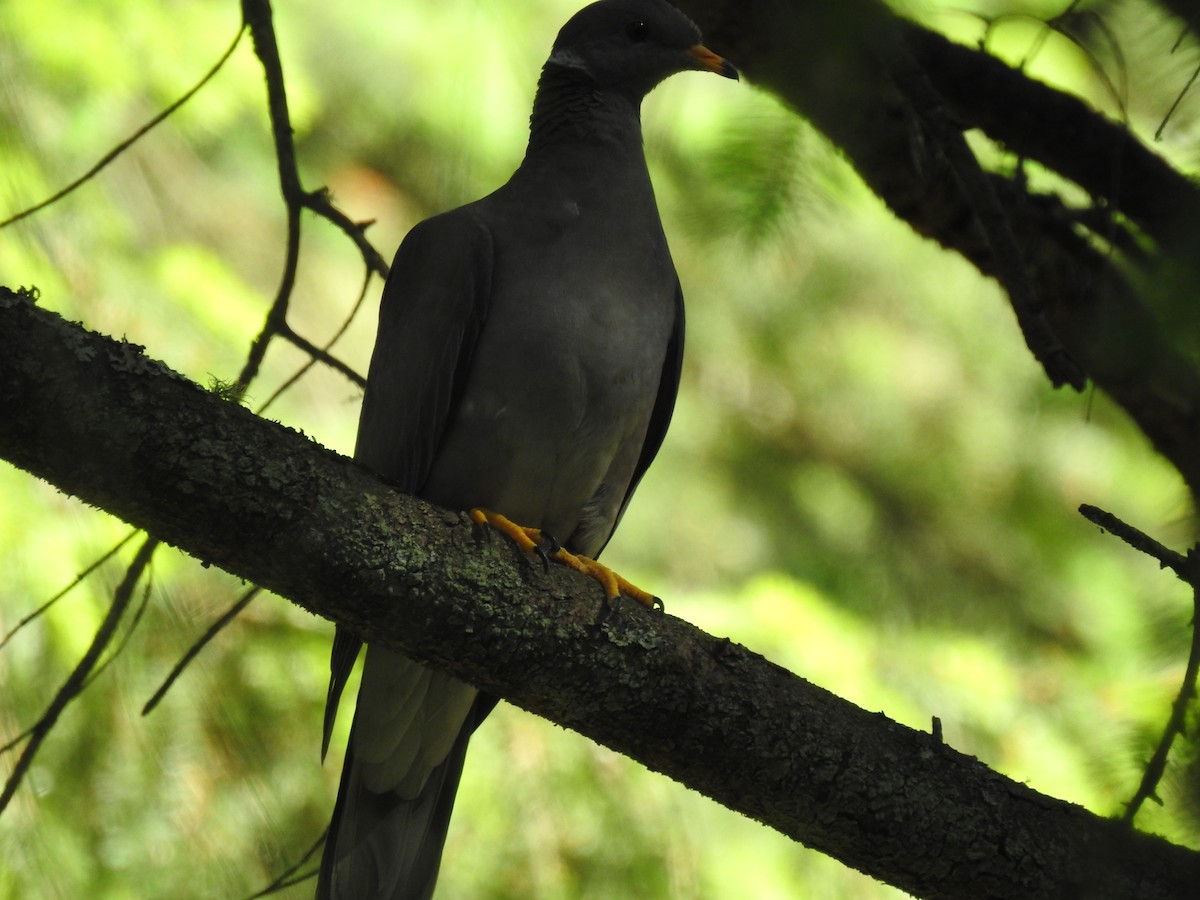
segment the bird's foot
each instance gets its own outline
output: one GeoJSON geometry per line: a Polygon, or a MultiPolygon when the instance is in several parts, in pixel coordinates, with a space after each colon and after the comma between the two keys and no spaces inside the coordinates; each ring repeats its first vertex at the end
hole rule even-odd
{"type": "Polygon", "coordinates": [[[486,509],[476,507],[469,510],[468,515],[476,525],[499,532],[514,542],[520,550],[528,555],[538,557],[542,562],[544,570],[548,572],[548,563],[550,558],[561,549],[558,541],[540,529],[518,525],[502,515],[486,509]]]}
{"type": "Polygon", "coordinates": [[[624,598],[629,598],[648,608],[663,608],[662,601],[628,581],[608,567],[591,558],[567,551],[551,536],[539,529],[518,525],[499,513],[481,508],[474,508],[469,511],[469,518],[478,525],[487,527],[507,536],[526,554],[539,557],[546,566],[547,560],[552,559],[598,582],[604,590],[606,599],[614,609],[618,608],[624,598]]]}
{"type": "Polygon", "coordinates": [[[624,598],[632,599],[648,608],[662,608],[662,601],[628,581],[610,568],[589,557],[572,553],[560,548],[553,558],[572,569],[597,581],[604,589],[606,598],[616,611],[624,598]]]}

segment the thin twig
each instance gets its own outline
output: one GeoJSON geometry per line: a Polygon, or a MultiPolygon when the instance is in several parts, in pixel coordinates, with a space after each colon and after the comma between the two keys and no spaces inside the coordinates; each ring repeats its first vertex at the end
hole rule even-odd
{"type": "Polygon", "coordinates": [[[343,375],[360,388],[365,388],[366,379],[351,367],[296,333],[287,323],[283,323],[278,326],[277,334],[291,343],[299,349],[343,375]]]}
{"type": "Polygon", "coordinates": [[[236,382],[236,393],[242,394],[259,371],[271,340],[275,337],[283,337],[319,361],[340,372],[361,388],[366,380],[347,365],[298,335],[287,323],[287,314],[296,277],[300,248],[301,211],[307,209],[326,219],[346,233],[358,247],[369,270],[386,277],[388,268],[382,257],[365,237],[366,224],[356,224],[332,205],[325,190],[308,192],[303,189],[299,175],[285,85],[269,0],[242,0],[243,15],[252,37],[256,54],[262,65],[267,88],[267,98],[281,191],[285,203],[287,224],[286,254],[279,287],[262,329],[252,342],[246,362],[236,382]]]}
{"type": "MultiPolygon", "coordinates": [[[[28,771],[39,748],[68,704],[78,696],[101,654],[111,641],[127,608],[138,580],[148,564],[159,541],[149,536],[137,553],[123,580],[115,590],[111,607],[94,636],[91,644],[38,721],[22,737],[28,736],[28,742],[16,763],[0,795],[0,813],[5,809],[28,771]]],[[[1,748],[0,753],[12,749],[22,738],[18,737],[1,748]]]]}
{"type": "Polygon", "coordinates": [[[257,375],[271,340],[286,326],[286,317],[296,276],[300,246],[301,212],[305,203],[305,195],[300,183],[283,73],[272,21],[272,12],[269,0],[242,0],[243,18],[251,33],[255,52],[263,68],[266,83],[269,114],[282,196],[286,207],[287,230],[285,259],[279,286],[262,328],[252,343],[245,363],[236,383],[236,392],[241,395],[257,375]]]}
{"type": "Polygon", "coordinates": [[[260,593],[261,589],[256,586],[249,589],[214,622],[188,649],[144,706],[142,712],[143,716],[148,715],[158,704],[185,669],[207,644],[246,607],[255,596],[260,593]]]}
{"type": "Polygon", "coordinates": [[[1195,546],[1184,556],[1170,549],[1107,511],[1086,504],[1080,506],[1079,511],[1085,518],[1121,539],[1135,549],[1159,562],[1161,568],[1168,568],[1179,578],[1193,588],[1193,609],[1191,645],[1184,676],[1172,705],[1171,713],[1150,759],[1146,764],[1138,788],[1126,806],[1121,820],[1131,826],[1137,813],[1147,799],[1162,804],[1156,790],[1165,773],[1170,751],[1176,736],[1184,736],[1188,708],[1196,693],[1197,676],[1200,671],[1200,630],[1196,627],[1200,616],[1200,550],[1195,546]]]}
{"type": "Polygon", "coordinates": [[[355,222],[331,203],[328,190],[323,189],[306,193],[304,207],[330,222],[346,234],[357,246],[369,270],[386,279],[389,273],[389,267],[382,255],[366,238],[366,230],[375,221],[355,222]]]}
{"type": "Polygon", "coordinates": [[[140,533],[137,529],[131,531],[115,545],[87,566],[72,582],[19,621],[13,629],[0,640],[0,650],[19,632],[26,626],[39,617],[115,555],[135,536],[140,533]]]}
{"type": "Polygon", "coordinates": [[[1194,547],[1188,554],[1189,566],[1192,570],[1193,600],[1192,639],[1186,670],[1179,689],[1172,705],[1171,714],[1150,760],[1143,771],[1143,776],[1136,792],[1126,806],[1122,819],[1127,824],[1132,825],[1135,817],[1145,800],[1150,799],[1161,805],[1161,801],[1157,794],[1157,787],[1165,772],[1169,754],[1174,739],[1185,735],[1186,719],[1189,705],[1196,695],[1197,676],[1200,671],[1200,631],[1197,627],[1197,616],[1200,612],[1200,586],[1200,561],[1194,547]]]}
{"type": "Polygon", "coordinates": [[[297,876],[293,877],[294,873],[307,863],[323,845],[328,835],[328,827],[299,860],[283,872],[273,881],[263,889],[249,896],[246,900],[256,900],[310,879],[316,875],[315,869],[297,876]]]}
{"type": "Polygon", "coordinates": [[[1194,69],[1186,83],[1179,92],[1154,133],[1154,139],[1157,143],[1163,139],[1163,135],[1168,124],[1180,106],[1185,96],[1189,91],[1200,75],[1200,66],[1194,69]]]}
{"type": "MultiPolygon", "coordinates": [[[[104,661],[93,667],[75,694],[80,694],[90,686],[124,650],[141,620],[148,605],[152,590],[152,579],[148,578],[142,593],[142,598],[127,629],[114,650],[104,661]]],[[[6,752],[31,736],[41,724],[40,720],[12,737],[0,748],[0,752],[6,752]]],[[[131,538],[142,532],[133,531],[113,550],[121,548],[131,538]]],[[[127,569],[124,577],[128,578],[135,567],[139,567],[139,563],[136,559],[127,569]]],[[[79,578],[82,579],[93,570],[97,563],[79,578]]],[[[101,561],[110,557],[113,551],[109,552],[101,561]]]]}
{"type": "Polygon", "coordinates": [[[1162,568],[1169,568],[1181,579],[1192,585],[1192,574],[1187,557],[1171,550],[1136,528],[1126,523],[1111,513],[1094,506],[1084,504],[1079,507],[1080,514],[1097,526],[1113,534],[1138,551],[1155,559],[1162,568]]]}
{"type": "Polygon", "coordinates": [[[103,662],[98,665],[88,678],[84,686],[85,690],[94,681],[121,655],[143,618],[153,592],[153,570],[150,566],[151,560],[147,560],[147,568],[148,574],[143,588],[141,600],[133,615],[128,627],[113,651],[103,662]]]}
{"type": "Polygon", "coordinates": [[[214,77],[232,55],[239,43],[245,28],[244,24],[240,23],[234,39],[219,59],[201,79],[180,97],[107,153],[85,173],[51,196],[28,208],[0,222],[1,229],[32,215],[42,210],[68,195],[94,177],[142,137],[186,103],[214,77]]]}
{"type": "MultiPolygon", "coordinates": [[[[370,285],[372,277],[372,271],[368,268],[362,287],[353,307],[335,333],[321,350],[328,351],[345,334],[349,326],[357,316],[365,300],[367,291],[370,285]]],[[[256,415],[261,415],[285,392],[311,370],[316,363],[316,359],[310,359],[305,363],[276,389],[261,406],[255,410],[256,415]]]]}

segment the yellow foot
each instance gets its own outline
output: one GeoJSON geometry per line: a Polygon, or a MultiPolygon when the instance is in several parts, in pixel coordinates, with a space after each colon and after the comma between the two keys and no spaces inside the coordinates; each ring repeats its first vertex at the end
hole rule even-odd
{"type": "Polygon", "coordinates": [[[472,521],[481,526],[486,526],[507,536],[526,554],[540,557],[543,561],[550,558],[598,582],[603,588],[607,600],[618,605],[623,598],[629,598],[649,608],[662,608],[662,603],[660,599],[637,587],[606,566],[591,558],[571,553],[560,546],[554,538],[539,529],[518,525],[499,513],[481,508],[472,508],[468,514],[472,521]]]}

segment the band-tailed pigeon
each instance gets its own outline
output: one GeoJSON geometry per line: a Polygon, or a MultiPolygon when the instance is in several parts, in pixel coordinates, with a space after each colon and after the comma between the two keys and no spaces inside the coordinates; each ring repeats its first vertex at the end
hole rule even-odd
{"type": "MultiPolygon", "coordinates": [[[[528,548],[527,527],[561,539],[564,550],[585,556],[577,565],[604,581],[608,570],[593,571],[591,560],[607,543],[634,489],[660,447],[672,412],[682,356],[684,321],[682,294],[663,233],[642,149],[640,107],[643,97],[665,77],[684,70],[707,70],[736,79],[735,67],[702,46],[696,25],[663,0],[602,0],[581,10],[562,28],[542,72],[533,108],[526,157],[506,185],[481,200],[422,222],[402,242],[385,288],[359,428],[356,459],[405,490],[508,531],[528,548]]],[[[317,897],[356,900],[429,898],[432,894],[469,736],[497,702],[472,687],[374,645],[367,652],[341,783],[321,867],[317,897]]],[[[327,746],[337,702],[361,642],[339,629],[334,644],[323,750],[327,746]]]]}

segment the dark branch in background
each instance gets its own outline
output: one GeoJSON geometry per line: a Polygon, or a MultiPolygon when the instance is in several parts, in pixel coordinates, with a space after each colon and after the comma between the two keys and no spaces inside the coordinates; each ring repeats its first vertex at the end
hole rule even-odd
{"type": "Polygon", "coordinates": [[[324,348],[318,347],[294,331],[286,321],[280,320],[277,325],[276,334],[286,340],[318,362],[322,362],[342,374],[359,388],[365,388],[366,379],[349,366],[333,357],[324,348]]]}
{"type": "MultiPolygon", "coordinates": [[[[1185,85],[1181,88],[1172,104],[1164,116],[1162,121],[1154,133],[1155,140],[1161,140],[1170,121],[1182,103],[1185,97],[1200,76],[1200,66],[1196,66],[1185,85]]],[[[1183,34],[1179,39],[1182,40],[1183,34]]]]}
{"type": "Polygon", "coordinates": [[[257,374],[272,339],[282,337],[313,357],[338,371],[360,387],[365,386],[365,379],[351,368],[293,331],[286,320],[299,259],[301,214],[305,208],[327,218],[352,238],[362,253],[369,271],[386,275],[387,265],[365,238],[365,225],[356,225],[333,207],[325,190],[306,192],[302,187],[298,169],[283,72],[273,25],[270,0],[242,0],[243,17],[252,37],[256,54],[263,68],[267,89],[267,100],[282,195],[285,204],[287,226],[285,259],[279,287],[262,329],[252,343],[247,360],[235,386],[237,393],[242,394],[257,374]]]}
{"type": "Polygon", "coordinates": [[[278,289],[261,331],[252,342],[246,362],[235,384],[236,394],[242,395],[258,373],[271,340],[287,328],[286,318],[298,265],[303,191],[300,184],[282,69],[275,38],[269,0],[243,0],[242,6],[244,20],[251,33],[256,53],[263,67],[267,88],[268,108],[277,161],[277,169],[286,210],[286,248],[284,265],[278,289]]]}
{"type": "Polygon", "coordinates": [[[1194,34],[1200,35],[1200,4],[1194,0],[1158,0],[1159,5],[1171,11],[1174,15],[1187,24],[1194,34]]]}
{"type": "MultiPolygon", "coordinates": [[[[961,128],[976,125],[1020,155],[1036,159],[1143,224],[1165,253],[1179,247],[1175,259],[1184,265],[1200,233],[1198,189],[1122,130],[1066,95],[1039,84],[979,51],[961,48],[898,18],[877,0],[847,0],[843,3],[745,4],[731,0],[677,0],[701,24],[709,44],[743,68],[749,79],[779,95],[840,146],[867,184],[916,231],[961,254],[984,273],[1002,278],[1001,266],[984,230],[971,226],[986,203],[963,192],[972,189],[937,136],[947,118],[898,84],[914,66],[921,68],[961,128]],[[1026,103],[1013,99],[1019,89],[1029,95],[1026,103]],[[991,77],[973,77],[963,72],[987,72],[991,77]]],[[[1181,473],[1194,494],[1200,494],[1200,373],[1170,340],[1117,265],[1076,231],[1078,218],[1055,197],[1031,195],[1020,182],[986,174],[1018,246],[1019,256],[1058,341],[1096,384],[1121,405],[1157,448],[1181,473]]]]}
{"type": "Polygon", "coordinates": [[[1121,539],[1135,549],[1159,562],[1160,567],[1169,569],[1193,589],[1192,639],[1186,669],[1172,707],[1172,711],[1150,761],[1146,764],[1141,781],[1134,795],[1126,806],[1123,821],[1131,826],[1138,811],[1146,800],[1161,801],[1157,795],[1157,787],[1165,773],[1171,747],[1176,737],[1185,737],[1187,710],[1196,695],[1197,678],[1200,673],[1200,561],[1200,549],[1192,547],[1185,556],[1169,549],[1154,539],[1108,512],[1088,504],[1078,509],[1085,518],[1121,539]]]}
{"type": "MultiPolygon", "coordinates": [[[[898,17],[876,0],[849,0],[841,4],[736,4],[729,0],[678,0],[701,23],[709,44],[741,65],[748,77],[778,94],[840,146],[869,186],[918,232],[954,250],[1006,287],[1031,350],[1044,366],[1057,341],[1090,378],[1120,404],[1165,457],[1180,471],[1195,497],[1200,495],[1200,374],[1159,323],[1109,250],[1136,242],[1112,214],[1120,213],[1155,241],[1155,252],[1128,257],[1148,269],[1169,262],[1200,278],[1194,247],[1200,245],[1200,187],[1181,176],[1119,124],[1111,123],[1076,99],[1039,83],[983,52],[962,47],[898,17]],[[963,131],[975,127],[1023,159],[1031,159],[1083,187],[1098,203],[1081,215],[1056,196],[1031,194],[1023,180],[983,172],[963,141],[963,131]],[[1009,237],[1014,239],[1023,278],[1014,279],[1009,237]],[[1095,241],[1079,225],[1093,221],[1095,241]],[[1048,323],[1052,336],[1038,333],[1048,323]]],[[[1160,780],[1174,736],[1181,732],[1200,660],[1200,638],[1194,626],[1188,669],[1162,739],[1124,816],[1129,823],[1160,780]]],[[[1169,4],[1196,24],[1198,4],[1169,4]]],[[[1194,554],[1188,554],[1186,579],[1196,587],[1194,554]]]]}
{"type": "Polygon", "coordinates": [[[967,128],[978,128],[1015,154],[1036,161],[1086,189],[1089,194],[1130,218],[1168,252],[1194,251],[1196,223],[1200,222],[1200,187],[1171,168],[1168,163],[1144,145],[1122,124],[1106,120],[1081,100],[1033,80],[992,56],[954,43],[940,34],[906,23],[906,39],[955,117],[967,128]]]}
{"type": "MultiPolygon", "coordinates": [[[[262,330],[252,345],[241,375],[231,393],[242,397],[257,372],[272,337],[280,336],[308,354],[311,359],[269,397],[260,412],[309,371],[315,361],[328,365],[362,388],[364,378],[328,352],[344,333],[362,306],[372,272],[386,278],[387,265],[365,236],[366,224],[356,224],[333,206],[326,191],[304,192],[300,187],[281,68],[274,36],[269,3],[264,0],[247,0],[243,5],[243,21],[230,45],[212,67],[193,87],[99,160],[87,173],[50,197],[0,223],[1,228],[44,210],[91,179],[142,137],[186,103],[217,74],[236,49],[248,24],[267,78],[268,97],[283,195],[288,208],[288,251],[281,285],[262,330]],[[363,257],[369,275],[348,317],[325,345],[319,348],[295,332],[285,320],[298,260],[300,212],[305,207],[334,224],[353,240],[363,257]]],[[[149,596],[148,591],[126,634],[112,656],[96,669],[94,661],[80,660],[91,674],[87,679],[72,679],[54,699],[51,710],[36,724],[14,739],[14,743],[32,734],[34,739],[26,753],[30,759],[63,708],[120,653],[139,622],[149,596]]],[[[187,651],[146,706],[143,713],[149,713],[199,651],[245,606],[250,597],[244,597],[202,635],[200,639],[187,651]]],[[[66,590],[44,603],[0,642],[0,649],[29,621],[33,621],[65,594],[66,590]]],[[[137,575],[144,566],[140,556],[126,573],[126,580],[137,575]]],[[[113,550],[94,562],[72,587],[112,555],[113,550]]],[[[26,761],[8,787],[13,789],[27,767],[26,761]]],[[[158,542],[150,540],[143,551],[149,555],[158,542]]]]}
{"type": "Polygon", "coordinates": [[[398,494],[364,469],[285,428],[198,388],[129,345],[88,333],[15,296],[0,294],[0,456],[210,562],[349,628],[360,637],[446,671],[598,741],[871,876],[926,897],[1005,897],[1174,898],[1189,896],[1200,879],[1200,855],[1032,791],[933,739],[842,701],[731,642],[707,636],[678,619],[629,604],[612,616],[593,582],[557,566],[545,574],[506,542],[483,540],[466,518],[398,494]],[[90,447],[83,461],[71,448],[90,447]]]}
{"type": "Polygon", "coordinates": [[[39,748],[65,708],[83,689],[106,647],[110,644],[127,609],[137,583],[147,566],[158,543],[154,538],[148,538],[139,550],[124,579],[114,592],[113,603],[93,638],[90,646],[59,690],[42,716],[32,727],[1,748],[0,753],[10,750],[27,737],[28,742],[18,759],[0,795],[0,812],[5,809],[30,767],[39,748]]]}
{"type": "Polygon", "coordinates": [[[1079,392],[1085,389],[1086,377],[1055,335],[1046,318],[1044,304],[1039,298],[1027,271],[1017,239],[997,195],[975,156],[971,152],[961,131],[951,123],[947,110],[922,70],[916,68],[897,72],[898,80],[910,101],[926,112],[926,122],[963,194],[971,202],[973,212],[994,261],[995,275],[1008,294],[1028,348],[1036,360],[1041,364],[1053,386],[1069,385],[1079,392]]]}
{"type": "MultiPolygon", "coordinates": [[[[110,654],[91,673],[80,689],[79,694],[87,689],[121,654],[141,622],[153,592],[153,588],[152,547],[146,558],[144,566],[140,564],[140,556],[135,556],[134,560],[126,570],[125,579],[132,577],[138,567],[142,567],[146,573],[140,601],[124,632],[110,654]]],[[[69,702],[74,697],[67,697],[69,702]]]]}
{"type": "Polygon", "coordinates": [[[1158,561],[1161,568],[1168,568],[1186,583],[1192,583],[1195,573],[1191,568],[1188,557],[1171,550],[1149,536],[1118,518],[1114,514],[1085,503],[1079,507],[1080,514],[1103,530],[1115,535],[1136,550],[1158,561]]]}

